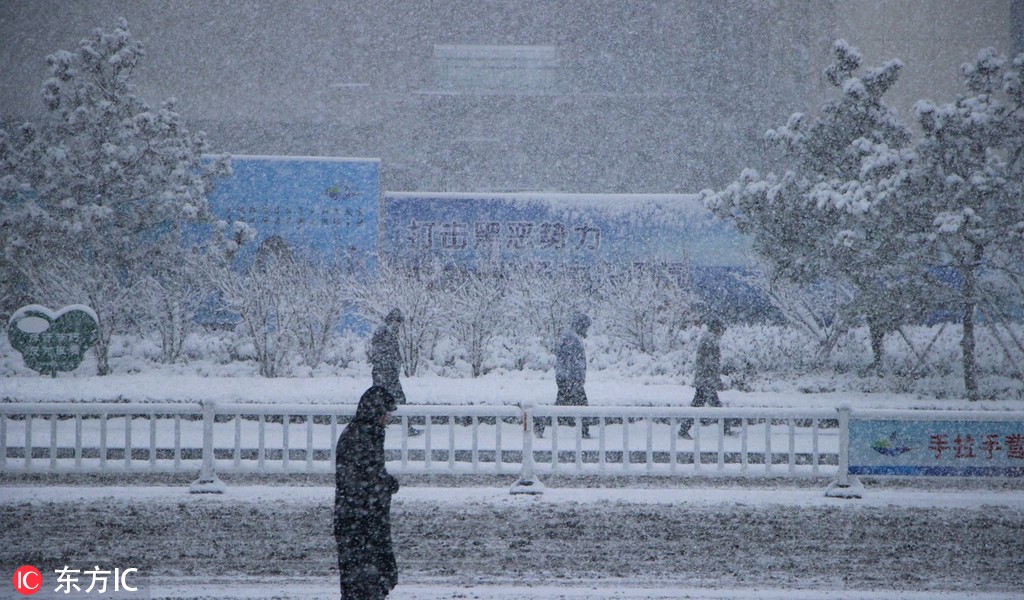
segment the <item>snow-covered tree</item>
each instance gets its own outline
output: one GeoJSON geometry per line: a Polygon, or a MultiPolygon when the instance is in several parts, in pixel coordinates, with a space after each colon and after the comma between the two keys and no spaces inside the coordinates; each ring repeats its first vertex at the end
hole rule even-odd
{"type": "Polygon", "coordinates": [[[906,215],[895,211],[879,198],[887,198],[879,184],[896,168],[911,137],[909,130],[882,101],[883,94],[896,82],[902,65],[897,59],[855,77],[862,61],[858,50],[840,39],[834,44],[835,61],[825,70],[825,78],[838,90],[838,97],[829,101],[814,119],[796,112],[784,127],[768,131],[766,139],[780,149],[784,171],[763,175],[752,169],[744,170],[737,181],[718,192],[703,191],[706,205],[721,217],[731,219],[740,231],[752,236],[754,249],[766,262],[777,290],[786,283],[804,286],[832,285],[837,290],[853,287],[855,295],[838,294],[855,304],[848,308],[862,315],[870,326],[876,366],[881,364],[881,337],[904,322],[912,308],[904,305],[908,295],[897,290],[914,288],[919,264],[913,240],[899,235],[906,215]]]}
{"type": "Polygon", "coordinates": [[[147,310],[142,311],[138,323],[143,332],[157,330],[161,343],[161,362],[173,363],[181,357],[186,340],[195,327],[195,319],[200,310],[209,291],[204,274],[205,269],[200,263],[204,257],[183,255],[182,260],[160,271],[146,274],[132,292],[147,310]]]}
{"type": "MultiPolygon", "coordinates": [[[[857,292],[851,285],[833,281],[815,284],[795,284],[790,279],[778,275],[767,261],[758,260],[753,269],[742,277],[745,281],[763,293],[780,312],[790,326],[816,342],[818,350],[817,361],[824,361],[843,335],[853,327],[858,316],[855,312],[854,298],[857,292]]],[[[876,356],[880,356],[881,352],[875,351],[876,356]]]]}
{"type": "Polygon", "coordinates": [[[600,311],[603,331],[631,347],[648,354],[667,349],[671,339],[697,316],[696,300],[683,274],[689,269],[673,272],[662,266],[642,264],[624,265],[608,265],[600,268],[600,311]]]}
{"type": "Polygon", "coordinates": [[[344,272],[334,264],[320,260],[306,259],[300,265],[301,287],[307,291],[303,296],[301,309],[296,321],[298,350],[306,367],[315,368],[323,361],[331,342],[335,337],[347,305],[344,272]]]}
{"type": "Polygon", "coordinates": [[[889,179],[893,197],[910,213],[925,217],[910,233],[929,244],[935,265],[951,268],[957,275],[956,281],[943,289],[957,299],[963,326],[962,343],[964,381],[969,399],[980,398],[975,352],[975,327],[979,305],[987,300],[986,293],[999,287],[991,280],[1007,276],[1020,289],[1019,263],[1014,266],[1012,256],[1019,256],[1024,239],[1024,93],[1022,89],[1023,53],[1011,62],[991,48],[980,51],[974,61],[961,67],[967,92],[952,103],[938,105],[924,100],[914,106],[924,135],[902,169],[889,179]]]}
{"type": "Polygon", "coordinates": [[[223,307],[239,316],[238,331],[252,344],[260,375],[271,378],[287,374],[288,363],[297,348],[301,303],[307,292],[295,259],[282,239],[276,236],[263,240],[249,269],[243,270],[224,262],[211,279],[214,284],[223,307]]]}
{"type": "Polygon", "coordinates": [[[483,366],[491,340],[503,331],[510,317],[507,304],[509,279],[502,270],[457,269],[447,274],[444,287],[446,313],[442,325],[443,330],[464,348],[473,378],[483,374],[483,366]]]}
{"type": "Polygon", "coordinates": [[[508,330],[514,339],[526,336],[537,336],[546,349],[554,354],[563,331],[574,313],[590,311],[597,303],[593,276],[589,269],[581,265],[560,262],[540,265],[526,263],[507,265],[510,292],[509,305],[514,317],[508,330]]]}
{"type": "Polygon", "coordinates": [[[0,288],[0,316],[4,322],[19,307],[32,302],[31,287],[25,272],[18,263],[19,249],[26,239],[32,236],[32,213],[15,210],[24,195],[32,192],[28,181],[27,172],[31,165],[37,163],[42,146],[38,139],[38,131],[32,123],[25,123],[16,130],[11,132],[0,129],[0,247],[4,251],[0,256],[0,281],[5,282],[0,288]]]}
{"type": "Polygon", "coordinates": [[[379,261],[371,274],[358,274],[351,278],[347,287],[349,292],[348,300],[355,305],[363,316],[378,323],[383,323],[385,315],[393,308],[402,309],[405,319],[399,330],[399,342],[404,375],[408,377],[416,375],[422,362],[431,355],[441,335],[441,323],[446,314],[440,276],[441,270],[434,265],[424,264],[412,266],[396,262],[379,261]]]}
{"type": "MultiPolygon", "coordinates": [[[[236,332],[252,346],[260,374],[265,377],[285,376],[299,359],[308,368],[315,368],[323,361],[329,347],[338,334],[348,295],[344,273],[335,263],[295,252],[281,236],[271,236],[261,242],[250,265],[242,266],[229,261],[221,261],[208,271],[207,288],[215,290],[221,310],[238,316],[236,332]]],[[[236,224],[241,230],[243,241],[249,234],[246,224],[236,224]]]]}
{"type": "Polygon", "coordinates": [[[38,127],[24,126],[16,136],[4,135],[1,179],[4,198],[1,219],[4,257],[28,281],[31,295],[42,304],[84,303],[92,307],[99,317],[100,335],[95,349],[99,374],[109,373],[108,350],[112,334],[124,331],[146,309],[135,290],[170,264],[182,261],[184,226],[210,218],[206,198],[215,177],[230,173],[228,159],[201,160],[207,148],[203,135],[191,132],[174,109],[173,98],[153,109],[134,92],[131,78],[144,55],[143,44],[133,37],[123,19],[113,31],[96,30],[73,51],[59,51],[47,57],[51,77],[45,81],[42,93],[50,118],[38,127]]]}
{"type": "Polygon", "coordinates": [[[1022,55],[1011,62],[991,49],[980,52],[975,61],[962,67],[968,93],[950,104],[918,103],[915,109],[923,136],[913,145],[907,130],[880,101],[896,79],[901,65],[894,60],[857,78],[853,74],[860,64],[860,54],[842,40],[835,45],[836,59],[825,75],[840,91],[840,97],[826,105],[819,118],[809,121],[798,113],[785,127],[768,132],[768,139],[782,144],[788,168],[780,175],[744,171],[739,180],[720,192],[705,192],[705,201],[718,215],[733,219],[740,230],[753,235],[755,248],[776,275],[798,284],[833,280],[840,288],[847,283],[855,289],[854,308],[867,319],[876,366],[881,364],[882,335],[939,307],[959,307],[963,327],[962,348],[965,387],[971,400],[979,398],[975,349],[975,324],[980,303],[998,316],[1007,296],[1023,288],[1015,259],[1024,238],[1024,111],[1021,88],[1022,55]]]}
{"type": "Polygon", "coordinates": [[[139,308],[134,321],[143,335],[156,331],[161,339],[161,362],[171,363],[181,359],[187,338],[197,329],[200,314],[215,307],[211,304],[221,272],[233,261],[240,248],[254,239],[256,232],[246,223],[238,220],[230,224],[224,221],[216,221],[207,226],[196,229],[182,239],[172,260],[163,261],[144,271],[133,291],[134,302],[139,308]]]}

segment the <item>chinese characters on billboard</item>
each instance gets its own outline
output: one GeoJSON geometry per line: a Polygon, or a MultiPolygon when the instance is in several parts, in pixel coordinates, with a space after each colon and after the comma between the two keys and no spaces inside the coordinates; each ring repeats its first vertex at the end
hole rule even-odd
{"type": "Polygon", "coordinates": [[[593,253],[601,248],[601,228],[584,223],[576,225],[559,222],[509,221],[479,221],[471,223],[459,221],[444,222],[420,221],[413,219],[408,222],[407,247],[429,252],[434,250],[449,251],[471,251],[482,252],[509,251],[523,253],[530,253],[536,250],[567,251],[573,253],[593,253]]]}
{"type": "Polygon", "coordinates": [[[393,257],[414,260],[437,258],[445,262],[467,264],[496,258],[503,261],[592,263],[602,261],[625,264],[634,263],[671,265],[688,264],[710,267],[738,267],[746,264],[745,252],[749,243],[724,223],[716,220],[704,209],[697,195],[635,195],[528,193],[506,194],[409,193],[385,193],[384,202],[383,250],[393,257]]]}
{"type": "Polygon", "coordinates": [[[545,265],[566,264],[583,267],[600,263],[659,267],[693,283],[695,294],[721,309],[724,317],[741,319],[762,318],[772,310],[763,294],[742,278],[749,269],[750,240],[708,212],[697,195],[665,194],[455,193],[385,192],[380,245],[382,255],[405,262],[416,263],[427,261],[450,265],[476,265],[487,262],[545,265]]]}
{"type": "Polygon", "coordinates": [[[850,474],[857,475],[988,476],[1018,477],[1024,475],[1024,423],[1008,421],[909,421],[853,419],[850,423],[850,474]]]}

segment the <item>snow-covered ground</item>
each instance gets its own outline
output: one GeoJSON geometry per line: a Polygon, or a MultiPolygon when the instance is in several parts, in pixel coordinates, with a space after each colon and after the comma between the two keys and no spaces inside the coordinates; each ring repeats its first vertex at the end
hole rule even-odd
{"type": "MultiPolygon", "coordinates": [[[[256,377],[232,377],[155,371],[151,372],[112,375],[100,377],[81,374],[51,378],[31,374],[1,378],[2,396],[12,400],[32,402],[69,401],[130,401],[147,402],[215,400],[223,402],[309,404],[356,404],[359,396],[371,383],[368,373],[343,376],[265,379],[256,377]]],[[[911,393],[831,391],[823,375],[821,385],[801,391],[785,385],[774,391],[746,391],[727,389],[719,394],[727,406],[790,408],[833,408],[845,404],[855,408],[898,408],[984,410],[1024,410],[1024,399],[1005,399],[970,402],[964,399],[938,399],[911,393]]],[[[477,378],[458,378],[427,375],[402,379],[408,402],[415,404],[553,404],[556,389],[552,374],[540,372],[522,371],[490,374],[477,378]]],[[[587,393],[591,405],[624,406],[686,406],[693,397],[693,389],[684,378],[664,376],[626,377],[615,371],[597,371],[588,376],[587,393]]]]}
{"type": "MultiPolygon", "coordinates": [[[[565,487],[549,487],[540,495],[512,495],[506,487],[404,485],[394,497],[398,505],[445,504],[455,508],[462,506],[483,506],[529,510],[538,506],[572,505],[599,507],[603,505],[684,506],[704,508],[741,507],[764,510],[778,507],[855,509],[870,508],[957,510],[963,512],[978,512],[994,506],[1024,512],[1024,493],[1014,487],[980,489],[976,486],[960,489],[950,486],[938,487],[934,485],[916,487],[887,484],[867,489],[863,499],[843,499],[827,497],[821,489],[808,484],[797,487],[681,484],[634,488],[628,487],[579,487],[566,482],[565,487]]],[[[224,504],[291,506],[298,507],[333,502],[333,487],[317,485],[230,485],[223,494],[190,494],[187,487],[144,485],[120,486],[7,484],[0,506],[43,505],[50,503],[130,502],[171,503],[213,506],[224,504]]]]}
{"type": "MultiPolygon", "coordinates": [[[[1012,592],[938,591],[916,592],[888,590],[876,591],[820,589],[799,590],[764,587],[740,588],[707,588],[620,583],[611,584],[517,585],[475,585],[455,586],[413,585],[397,587],[388,598],[392,600],[586,600],[590,599],[649,600],[820,600],[824,599],[835,600],[1019,600],[1022,595],[1012,592]]],[[[237,600],[263,597],[266,589],[274,587],[288,591],[279,598],[310,599],[336,598],[336,594],[321,585],[303,580],[260,580],[251,582],[234,580],[220,583],[205,581],[195,584],[183,582],[153,589],[156,594],[171,597],[188,597],[198,589],[210,597],[237,600]]]]}
{"type": "MultiPolygon", "coordinates": [[[[1003,410],[1024,408],[1024,394],[1019,363],[991,338],[978,341],[979,380],[983,402],[966,402],[961,367],[960,338],[956,327],[909,327],[907,342],[899,336],[887,337],[885,375],[864,373],[872,358],[865,328],[858,328],[842,339],[826,360],[821,359],[813,341],[787,327],[750,325],[731,327],[722,339],[724,402],[734,406],[785,407],[832,407],[844,402],[855,408],[973,408],[1003,410]]],[[[313,369],[293,364],[288,377],[262,379],[244,341],[229,332],[195,332],[188,338],[184,357],[172,365],[159,362],[160,341],[152,337],[114,336],[110,359],[113,374],[97,378],[95,357],[90,352],[76,371],[43,378],[26,367],[20,355],[0,335],[0,400],[25,401],[170,401],[209,399],[228,402],[353,403],[370,382],[370,370],[365,358],[366,338],[350,331],[333,339],[330,360],[313,369]]],[[[483,377],[472,378],[458,348],[448,341],[436,348],[432,360],[422,359],[417,377],[402,378],[411,404],[488,404],[551,403],[554,398],[553,355],[533,340],[494,340],[483,377]]],[[[694,393],[690,387],[698,328],[681,332],[674,349],[646,354],[595,332],[587,338],[588,374],[587,392],[592,404],[661,406],[688,403],[694,393]]]]}
{"type": "MultiPolygon", "coordinates": [[[[619,488],[552,487],[542,496],[511,496],[505,487],[434,487],[405,485],[395,498],[393,517],[402,581],[391,597],[409,600],[472,598],[484,600],[618,598],[767,599],[908,600],[968,598],[1006,600],[1024,597],[1020,532],[1024,526],[1024,494],[1018,489],[875,486],[860,500],[827,499],[817,487],[694,487],[692,483],[639,489],[619,488]]],[[[184,487],[150,486],[109,487],[9,485],[0,497],[4,542],[0,561],[6,566],[28,562],[76,564],[99,560],[114,566],[138,566],[147,578],[154,598],[336,598],[329,512],[333,494],[329,486],[234,485],[223,496],[189,495],[184,487]]]]}

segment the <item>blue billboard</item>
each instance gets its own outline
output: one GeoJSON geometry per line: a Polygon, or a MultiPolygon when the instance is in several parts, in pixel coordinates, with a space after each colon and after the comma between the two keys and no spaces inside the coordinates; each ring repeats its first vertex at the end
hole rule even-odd
{"type": "Polygon", "coordinates": [[[380,160],[371,159],[274,156],[232,156],[233,176],[217,182],[209,197],[210,208],[219,218],[229,221],[244,221],[257,231],[256,243],[248,245],[241,260],[249,260],[262,241],[279,236],[291,249],[331,261],[346,261],[372,268],[376,255],[380,197],[380,160]]]}
{"type": "Polygon", "coordinates": [[[669,271],[687,275],[697,295],[723,318],[734,320],[762,320],[775,314],[766,297],[741,277],[749,271],[750,240],[727,223],[714,217],[703,205],[697,195],[669,194],[453,193],[385,192],[381,241],[382,253],[403,261],[437,260],[444,264],[474,265],[485,259],[489,261],[588,265],[602,262],[666,267],[669,271]]]}

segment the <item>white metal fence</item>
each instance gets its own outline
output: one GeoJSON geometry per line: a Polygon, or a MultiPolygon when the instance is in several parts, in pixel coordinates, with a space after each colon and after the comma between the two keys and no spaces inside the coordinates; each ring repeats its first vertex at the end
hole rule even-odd
{"type": "MultiPolygon", "coordinates": [[[[842,497],[859,497],[858,481],[850,475],[852,421],[870,433],[872,423],[885,422],[885,432],[920,430],[925,422],[924,439],[931,439],[936,454],[955,452],[958,459],[1003,450],[1002,471],[1015,477],[1024,472],[1024,413],[970,411],[853,411],[848,410],[743,408],[406,405],[396,411],[384,442],[388,469],[397,474],[491,474],[519,476],[513,490],[542,490],[538,475],[648,476],[827,477],[837,480],[829,492],[842,497]],[[679,438],[677,432],[683,419],[693,419],[692,439],[679,438]],[[543,418],[547,429],[543,439],[534,439],[533,420],[543,418]],[[989,427],[971,435],[971,422],[989,427]],[[959,423],[943,434],[942,422],[959,423]],[[589,423],[590,437],[583,436],[583,419],[589,423]],[[409,435],[411,425],[420,435],[409,435]]],[[[218,474],[332,474],[336,439],[356,411],[354,406],[204,403],[0,403],[0,473],[199,473],[193,491],[222,491],[218,474]]],[[[877,436],[858,443],[859,460],[873,456],[877,436]]]]}
{"type": "MultiPolygon", "coordinates": [[[[394,473],[517,474],[524,468],[524,456],[531,455],[536,474],[655,475],[720,474],[742,476],[835,476],[838,463],[839,439],[837,413],[833,410],[706,408],[451,406],[406,405],[399,408],[385,438],[388,467],[394,473]],[[691,441],[676,437],[680,419],[695,418],[691,441]],[[533,439],[533,418],[553,419],[542,439],[533,439]],[[590,440],[582,436],[581,417],[592,421],[590,440]],[[726,418],[736,423],[733,436],[725,435],[726,418]],[[422,435],[408,436],[410,422],[422,435]]],[[[355,406],[203,403],[161,404],[117,403],[0,403],[0,471],[15,473],[188,473],[205,469],[209,473],[333,473],[335,439],[354,413],[355,406]]]]}

